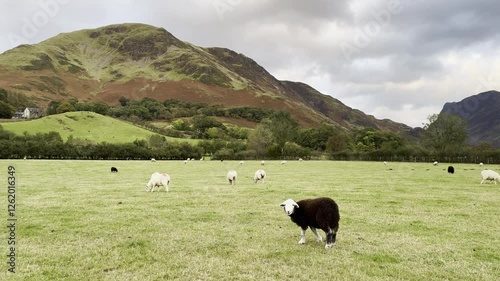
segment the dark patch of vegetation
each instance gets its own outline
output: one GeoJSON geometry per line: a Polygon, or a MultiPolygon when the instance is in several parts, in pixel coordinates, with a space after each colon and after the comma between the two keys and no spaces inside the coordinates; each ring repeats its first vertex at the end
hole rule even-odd
{"type": "Polygon", "coordinates": [[[117,49],[120,45],[120,42],[117,40],[111,40],[109,44],[110,47],[113,48],[117,49]]]}
{"type": "MultiPolygon", "coordinates": [[[[210,62],[205,61],[201,58],[195,55],[191,54],[184,53],[173,60],[175,64],[174,68],[178,73],[183,74],[190,76],[194,79],[198,80],[203,83],[209,85],[216,85],[224,87],[230,87],[231,79],[215,66],[206,63],[210,62]]],[[[156,66],[162,68],[162,65],[160,65],[156,66]]]]}
{"type": "Polygon", "coordinates": [[[40,70],[44,70],[46,69],[55,71],[55,69],[52,63],[52,60],[48,55],[44,54],[38,54],[38,59],[35,59],[30,61],[31,65],[23,66],[21,68],[22,70],[31,71],[40,70]]]}
{"type": "Polygon", "coordinates": [[[72,64],[68,67],[68,71],[71,73],[75,74],[80,73],[85,71],[84,69],[80,67],[73,64],[72,64]]]}
{"type": "Polygon", "coordinates": [[[127,26],[123,25],[118,25],[114,26],[107,27],[104,29],[104,33],[107,35],[109,35],[115,33],[120,33],[124,32],[128,30],[127,26]]]}
{"type": "Polygon", "coordinates": [[[47,87],[51,88],[51,92],[55,93],[59,93],[63,91],[64,91],[65,87],[67,83],[62,79],[56,76],[39,76],[40,80],[46,83],[47,87]]]}
{"type": "Polygon", "coordinates": [[[95,32],[91,32],[89,35],[89,37],[94,39],[95,38],[99,37],[101,34],[99,31],[93,31],[95,32]]]}
{"type": "Polygon", "coordinates": [[[159,71],[163,72],[167,72],[172,70],[173,69],[170,65],[170,61],[169,60],[166,60],[162,61],[155,61],[153,64],[154,68],[159,71]]]}
{"type": "Polygon", "coordinates": [[[137,34],[133,36],[126,37],[121,43],[118,49],[121,53],[126,54],[134,60],[139,60],[145,58],[155,58],[160,55],[166,53],[169,46],[178,44],[178,40],[177,40],[167,32],[156,32],[152,33],[137,34]]]}

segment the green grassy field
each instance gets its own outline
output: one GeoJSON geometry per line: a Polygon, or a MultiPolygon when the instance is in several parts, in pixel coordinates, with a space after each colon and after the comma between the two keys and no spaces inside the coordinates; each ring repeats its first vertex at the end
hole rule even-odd
{"type": "MultiPolygon", "coordinates": [[[[73,137],[89,141],[95,143],[107,142],[108,143],[131,143],[137,139],[148,140],[150,136],[155,134],[155,133],[120,120],[90,112],[70,112],[61,114],[47,116],[39,119],[17,122],[8,122],[0,123],[5,130],[21,135],[26,131],[33,135],[37,133],[47,133],[53,131],[58,132],[65,142],[71,134],[73,137]]],[[[197,140],[166,137],[169,141],[186,141],[194,144],[197,140]]]]}
{"type": "MultiPolygon", "coordinates": [[[[278,161],[267,161],[264,168],[268,176],[263,183],[252,183],[253,173],[261,167],[258,161],[246,161],[242,166],[236,161],[193,161],[186,164],[180,161],[75,161],[0,160],[1,179],[7,187],[7,169],[10,164],[16,168],[16,215],[18,219],[16,233],[17,274],[8,273],[7,228],[2,228],[0,280],[128,280],[497,280],[500,275],[500,185],[480,184],[480,166],[455,163],[455,174],[450,175],[445,171],[446,163],[436,166],[426,163],[390,163],[386,166],[373,162],[293,161],[281,166],[278,161]],[[291,222],[279,204],[289,197],[296,200],[329,195],[338,202],[341,216],[337,245],[327,250],[307,231],[305,245],[299,245],[300,228],[291,222]],[[169,192],[146,193],[144,187],[153,171],[167,172],[173,177],[169,192]],[[239,174],[236,186],[230,187],[225,178],[227,171],[234,168],[239,174]],[[110,166],[118,167],[119,173],[110,173],[110,166]]],[[[7,224],[7,188],[2,188],[2,218],[7,224]]],[[[500,165],[484,167],[500,171],[500,165]]]]}

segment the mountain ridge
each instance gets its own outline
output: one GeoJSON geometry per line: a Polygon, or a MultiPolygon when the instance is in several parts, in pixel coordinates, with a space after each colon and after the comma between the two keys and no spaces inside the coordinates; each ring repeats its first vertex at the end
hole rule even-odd
{"type": "Polygon", "coordinates": [[[386,120],[381,120],[349,107],[333,97],[321,93],[310,86],[301,82],[281,81],[277,79],[253,59],[225,48],[217,47],[205,48],[180,40],[163,28],[142,24],[116,24],[92,29],[88,29],[60,34],[35,45],[22,45],[0,54],[0,87],[22,92],[44,106],[53,100],[61,100],[73,97],[83,101],[98,101],[117,106],[120,96],[132,99],[140,99],[146,97],[162,100],[173,98],[193,102],[202,102],[223,104],[228,107],[241,106],[251,106],[287,110],[304,126],[316,126],[325,122],[350,130],[367,126],[377,129],[403,133],[411,132],[412,128],[404,124],[386,120]]]}
{"type": "Polygon", "coordinates": [[[482,143],[491,143],[495,148],[500,148],[500,114],[497,112],[500,107],[500,92],[491,90],[491,91],[483,92],[466,98],[458,102],[446,102],[440,113],[450,113],[455,114],[467,121],[467,129],[468,136],[467,143],[471,145],[478,145],[482,143]]]}

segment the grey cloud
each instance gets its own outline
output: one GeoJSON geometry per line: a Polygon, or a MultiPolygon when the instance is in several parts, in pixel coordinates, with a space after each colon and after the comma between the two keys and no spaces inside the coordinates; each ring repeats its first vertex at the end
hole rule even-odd
{"type": "MultiPolygon", "coordinates": [[[[446,101],[462,100],[465,96],[475,94],[463,88],[474,88],[480,75],[489,75],[489,70],[482,68],[471,74],[467,72],[470,54],[478,53],[492,62],[499,61],[500,17],[500,5],[494,0],[480,0],[476,1],[456,0],[433,1],[429,0],[376,0],[372,1],[354,0],[331,1],[325,0],[308,1],[298,0],[219,0],[157,1],[153,0],[103,1],[82,1],[70,0],[60,10],[29,42],[34,43],[63,32],[97,27],[109,24],[128,22],[141,22],[163,27],[180,39],[205,47],[215,46],[228,48],[248,56],[263,66],[272,74],[280,74],[277,79],[311,81],[312,85],[326,94],[330,94],[354,108],[359,108],[368,114],[386,107],[389,115],[393,109],[396,122],[402,108],[418,109],[418,115],[425,109],[438,108],[446,101]],[[365,45],[359,47],[351,59],[347,59],[340,46],[347,43],[354,44],[355,36],[366,31],[367,26],[372,28],[365,45]],[[390,15],[390,19],[383,18],[390,3],[400,4],[401,11],[390,15]],[[222,3],[224,10],[217,10],[217,5],[222,3]]],[[[0,53],[13,46],[4,41],[9,32],[20,32],[23,17],[30,18],[39,8],[39,0],[0,1],[0,53]]]]}

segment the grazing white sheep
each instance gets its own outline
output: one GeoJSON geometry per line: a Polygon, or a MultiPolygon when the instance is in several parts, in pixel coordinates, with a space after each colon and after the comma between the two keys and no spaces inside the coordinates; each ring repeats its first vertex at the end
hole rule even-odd
{"type": "Polygon", "coordinates": [[[303,159],[301,158],[297,159],[300,161],[303,161],[303,159]]]}
{"type": "Polygon", "coordinates": [[[244,163],[244,161],[240,161],[239,164],[239,165],[243,165],[244,163]]]}
{"type": "Polygon", "coordinates": [[[387,162],[385,161],[382,163],[385,165],[387,165],[387,162]]]}
{"type": "Polygon", "coordinates": [[[481,172],[481,175],[482,179],[481,184],[485,183],[487,179],[488,180],[493,181],[494,181],[496,185],[498,180],[499,183],[500,181],[500,177],[499,173],[496,172],[491,170],[486,169],[481,172]]]}
{"type": "Polygon", "coordinates": [[[230,185],[235,185],[237,176],[237,172],[234,170],[230,170],[227,174],[227,178],[229,182],[230,185]]]}
{"type": "Polygon", "coordinates": [[[285,161],[281,161],[281,165],[283,165],[287,163],[287,161],[283,160],[285,161]]]}
{"type": "Polygon", "coordinates": [[[265,165],[265,161],[263,159],[260,163],[261,166],[264,166],[265,165]]]}
{"type": "Polygon", "coordinates": [[[254,183],[257,183],[260,179],[263,183],[264,181],[265,176],[266,178],[266,172],[264,170],[260,169],[255,172],[253,180],[254,180],[254,183]]]}
{"type": "Polygon", "coordinates": [[[479,166],[483,166],[483,165],[482,161],[480,164],[479,162],[479,166]]]}
{"type": "Polygon", "coordinates": [[[184,160],[184,164],[187,164],[188,160],[184,160]]]}
{"type": "Polygon", "coordinates": [[[322,242],[322,237],[317,233],[316,229],[319,228],[323,230],[326,234],[326,241],[325,249],[332,247],[335,243],[338,230],[340,217],[338,205],[333,199],[325,197],[319,197],[321,198],[307,199],[296,202],[292,199],[288,199],[279,205],[285,208],[284,209],[285,213],[291,218],[291,220],[301,228],[301,238],[298,243],[303,245],[305,242],[305,231],[309,227],[316,237],[317,242],[322,242]]]}
{"type": "Polygon", "coordinates": [[[432,164],[435,166],[438,165],[438,161],[436,161],[432,164]]]}
{"type": "Polygon", "coordinates": [[[156,162],[155,158],[151,158],[151,162],[156,162]]]}
{"type": "Polygon", "coordinates": [[[170,176],[166,173],[161,174],[157,172],[154,172],[151,176],[149,181],[146,186],[146,191],[148,191],[153,192],[155,187],[158,186],[158,191],[160,191],[160,186],[164,186],[165,187],[165,191],[168,192],[169,190],[170,176]]]}

